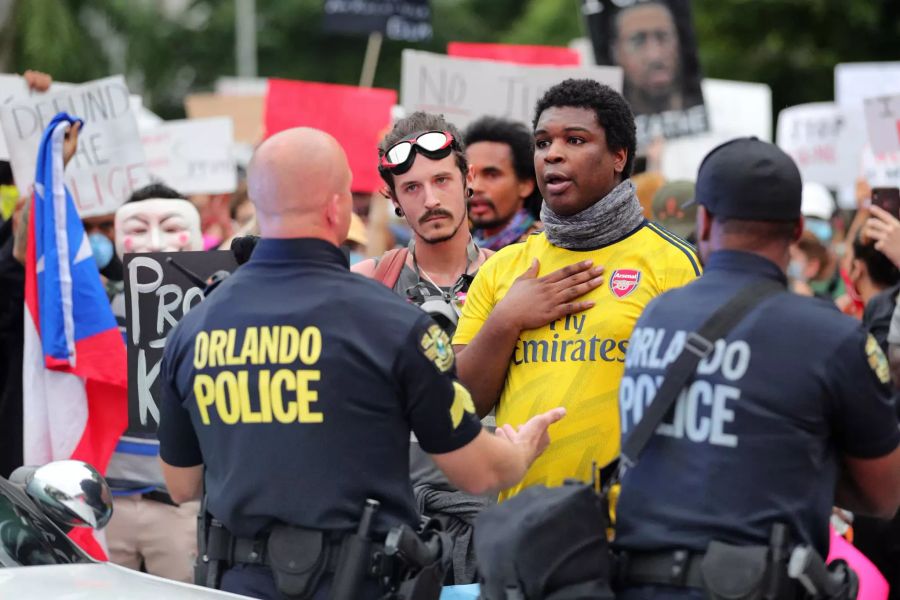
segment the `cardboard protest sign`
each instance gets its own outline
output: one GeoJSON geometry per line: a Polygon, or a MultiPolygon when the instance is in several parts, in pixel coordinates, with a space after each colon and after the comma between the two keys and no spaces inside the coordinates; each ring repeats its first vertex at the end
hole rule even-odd
{"type": "Polygon", "coordinates": [[[267,96],[265,119],[267,137],[288,128],[303,126],[320,129],[334,136],[345,150],[353,175],[352,191],[371,193],[382,187],[383,183],[377,171],[377,144],[389,128],[391,121],[391,109],[396,103],[396,92],[392,90],[298,81],[271,79],[267,96]]]}
{"type": "Polygon", "coordinates": [[[850,143],[849,137],[852,133],[843,110],[835,103],[824,102],[799,105],[782,110],[778,117],[776,144],[792,157],[800,170],[804,182],[815,182],[836,190],[854,182],[859,166],[859,148],[850,143]]]}
{"type": "Polygon", "coordinates": [[[638,144],[641,148],[657,137],[673,138],[705,132],[709,127],[701,85],[701,76],[689,0],[582,0],[582,11],[592,43],[597,64],[621,66],[623,70],[623,93],[635,113],[638,144]]]}
{"type": "Polygon", "coordinates": [[[889,62],[845,63],[836,65],[834,72],[835,76],[835,102],[845,109],[863,111],[865,99],[879,96],[896,95],[900,94],[900,61],[889,62]]]}
{"type": "Polygon", "coordinates": [[[447,49],[447,55],[456,57],[493,60],[519,64],[540,65],[573,66],[582,64],[578,52],[569,48],[546,46],[456,42],[449,42],[447,49]]]}
{"type": "Polygon", "coordinates": [[[159,375],[166,337],[183,316],[203,300],[203,288],[177,267],[182,267],[204,281],[218,270],[233,272],[237,267],[232,253],[228,251],[182,252],[126,254],[124,258],[126,318],[126,343],[128,363],[128,392],[129,418],[128,433],[139,434],[156,433],[159,421],[159,375]]]}
{"type": "Polygon", "coordinates": [[[711,130],[707,132],[665,141],[661,160],[661,166],[664,177],[669,180],[682,179],[695,180],[701,161],[710,150],[729,139],[742,136],[754,136],[767,141],[772,138],[772,112],[771,89],[765,84],[709,79],[704,79],[702,85],[708,111],[711,130]]]}
{"type": "Polygon", "coordinates": [[[864,104],[868,138],[873,151],[877,154],[882,154],[900,151],[900,95],[893,95],[865,99],[864,104]]]}
{"type": "Polygon", "coordinates": [[[157,179],[183,194],[217,194],[234,192],[237,186],[236,166],[232,150],[234,142],[232,120],[226,117],[183,120],[165,122],[141,135],[147,168],[153,178],[157,179]]]}
{"type": "MultiPolygon", "coordinates": [[[[72,87],[72,84],[57,82],[53,83],[48,91],[44,93],[35,92],[29,89],[24,78],[18,75],[6,74],[0,74],[0,105],[5,105],[27,100],[33,96],[41,96],[47,93],[52,93],[64,90],[72,87]]],[[[5,137],[0,129],[0,160],[9,160],[10,156],[6,142],[5,137]]]]}
{"type": "Polygon", "coordinates": [[[484,60],[459,58],[412,50],[404,50],[402,56],[401,103],[407,114],[418,110],[441,113],[458,127],[463,128],[481,116],[490,115],[531,123],[536,102],[547,89],[569,78],[593,79],[618,91],[622,84],[622,70],[616,67],[582,66],[578,67],[532,66],[484,60]]]}
{"type": "Polygon", "coordinates": [[[45,94],[0,107],[0,121],[9,146],[14,177],[19,188],[24,189],[33,182],[39,145],[43,133],[50,120],[57,114],[64,111],[75,117],[83,119],[85,123],[79,136],[78,150],[66,170],[66,185],[71,192],[80,216],[85,217],[112,213],[133,191],[149,182],[136,121],[123,76],[115,76],[72,87],[62,92],[45,94]]]}
{"type": "Polygon", "coordinates": [[[263,122],[263,116],[265,105],[265,95],[251,95],[247,94],[233,95],[202,93],[189,95],[185,99],[185,107],[187,116],[191,119],[195,119],[211,117],[230,117],[233,123],[234,131],[234,138],[236,142],[254,145],[261,141],[264,133],[263,122]]]}
{"type": "Polygon", "coordinates": [[[431,10],[429,0],[325,0],[324,9],[323,30],[336,33],[356,33],[367,34],[373,32],[380,32],[386,35],[389,39],[412,42],[426,41],[432,37],[431,10]]]}

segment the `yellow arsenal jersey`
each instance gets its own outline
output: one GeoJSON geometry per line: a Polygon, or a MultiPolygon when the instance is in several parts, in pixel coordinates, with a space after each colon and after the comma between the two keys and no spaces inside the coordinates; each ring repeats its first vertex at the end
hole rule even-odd
{"type": "Polygon", "coordinates": [[[501,501],[527,486],[538,484],[554,486],[569,478],[590,481],[593,463],[602,468],[619,454],[620,432],[618,393],[629,336],[644,307],[659,294],[687,283],[700,275],[699,261],[692,247],[654,223],[646,223],[617,243],[589,251],[568,250],[551,245],[543,233],[530,236],[526,241],[501,249],[482,266],[470,288],[453,343],[465,346],[475,337],[496,304],[503,298],[517,277],[526,271],[536,257],[540,262],[540,277],[578,261],[589,259],[604,268],[604,284],[584,297],[596,305],[587,311],[563,318],[539,329],[522,332],[516,344],[497,410],[497,424],[521,425],[535,415],[558,406],[566,407],[568,416],[550,428],[551,443],[543,455],[536,460],[520,484],[501,493],[501,501]]]}

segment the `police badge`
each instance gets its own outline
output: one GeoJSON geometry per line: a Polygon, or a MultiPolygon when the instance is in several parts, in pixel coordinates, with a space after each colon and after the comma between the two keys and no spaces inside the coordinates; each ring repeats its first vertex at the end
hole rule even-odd
{"type": "Polygon", "coordinates": [[[448,334],[437,325],[433,324],[428,329],[420,341],[420,346],[423,353],[437,368],[441,372],[447,372],[453,367],[454,361],[454,355],[448,334]]]}

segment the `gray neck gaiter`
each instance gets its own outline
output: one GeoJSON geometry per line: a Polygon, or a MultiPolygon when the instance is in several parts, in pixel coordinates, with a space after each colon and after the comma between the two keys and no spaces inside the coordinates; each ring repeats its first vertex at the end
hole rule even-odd
{"type": "Polygon", "coordinates": [[[605,197],[583,211],[571,216],[559,216],[548,207],[546,202],[542,205],[541,218],[548,241],[555,246],[572,250],[588,250],[598,248],[618,241],[637,228],[643,220],[642,208],[636,196],[634,184],[629,178],[618,185],[605,197]]]}

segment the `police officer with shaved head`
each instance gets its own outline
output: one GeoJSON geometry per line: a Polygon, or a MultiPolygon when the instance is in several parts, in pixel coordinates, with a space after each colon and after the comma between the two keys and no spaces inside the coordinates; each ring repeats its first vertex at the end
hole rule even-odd
{"type": "MultiPolygon", "coordinates": [[[[411,432],[455,486],[477,494],[515,484],[549,442],[547,427],[565,414],[562,408],[537,416],[517,431],[489,435],[481,429],[470,395],[455,379],[454,358],[447,335],[423,312],[400,299],[381,284],[352,274],[340,246],[348,234],[351,211],[351,175],[345,154],[334,138],[320,131],[301,128],[275,134],[257,149],[248,171],[249,195],[256,208],[261,238],[250,259],[179,323],[168,337],[161,372],[160,456],[168,489],[176,503],[200,497],[203,488],[209,524],[200,543],[201,559],[221,573],[206,580],[222,589],[261,598],[322,599],[369,599],[406,585],[415,574],[429,573],[439,587],[442,576],[435,563],[443,555],[440,535],[414,536],[419,520],[410,485],[408,457],[411,432]],[[372,570],[375,554],[382,558],[372,570]]],[[[416,599],[437,598],[432,584],[430,595],[402,596],[416,599]]]]}
{"type": "Polygon", "coordinates": [[[617,510],[616,545],[621,554],[619,598],[800,598],[801,580],[815,588],[818,597],[853,597],[852,574],[838,567],[826,573],[822,559],[829,550],[829,519],[834,505],[862,513],[892,516],[900,503],[900,432],[890,390],[888,365],[876,341],[855,320],[839,313],[829,302],[790,294],[785,287],[790,245],[802,235],[801,178],[795,163],[776,146],[753,138],[739,138],[713,149],[701,164],[696,184],[697,236],[706,272],[695,282],[662,295],[647,306],[630,339],[619,396],[622,425],[622,461],[626,463],[617,510]]]}

